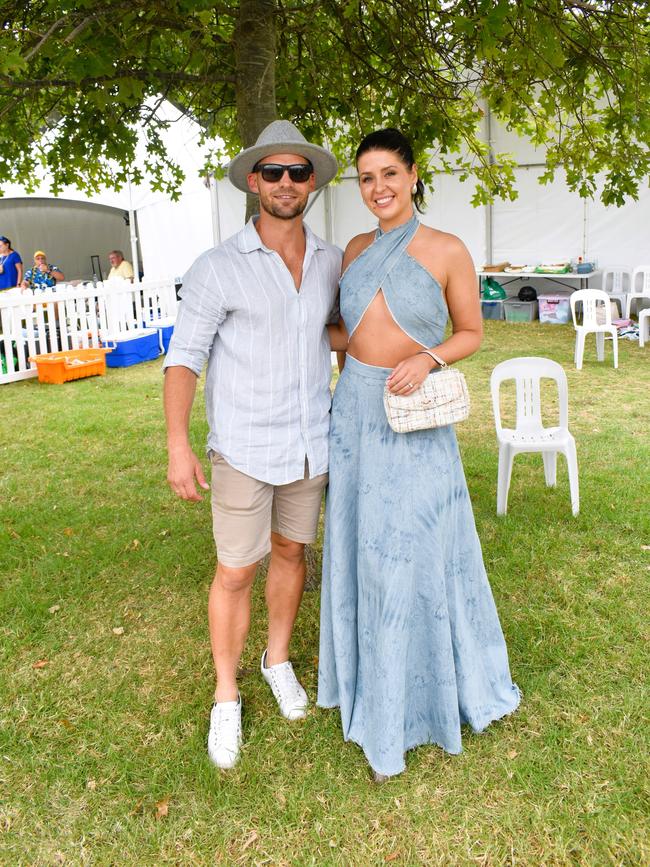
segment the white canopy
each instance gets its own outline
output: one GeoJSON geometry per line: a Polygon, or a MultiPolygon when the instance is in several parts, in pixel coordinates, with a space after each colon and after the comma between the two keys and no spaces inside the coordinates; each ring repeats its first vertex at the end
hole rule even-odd
{"type": "MultiPolygon", "coordinates": [[[[121,248],[129,260],[137,231],[139,263],[147,278],[179,278],[201,252],[237,231],[243,224],[246,198],[227,181],[210,182],[199,174],[204,156],[199,127],[167,102],[161,108],[162,116],[171,122],[165,136],[168,151],[187,175],[176,202],[145,184],[117,191],[105,190],[90,196],[68,187],[56,198],[50,193],[46,177],[35,194],[28,194],[16,186],[5,186],[0,201],[0,233],[8,235],[27,263],[35,249],[44,248],[51,260],[62,267],[68,279],[91,276],[90,255],[100,254],[104,274],[110,249],[121,248]]],[[[512,151],[520,163],[516,171],[519,197],[516,201],[498,201],[490,207],[472,208],[473,181],[460,182],[457,175],[437,175],[422,222],[459,235],[467,245],[477,266],[507,260],[514,264],[561,261],[581,256],[586,260],[596,259],[600,267],[616,264],[632,267],[650,262],[650,190],[642,188],[638,202],[631,201],[621,208],[606,207],[598,200],[586,200],[568,191],[561,172],[553,183],[542,187],[537,181],[543,170],[543,156],[527,142],[493,125],[490,133],[495,151],[512,151]]],[[[343,247],[353,235],[373,227],[375,218],[362,206],[353,169],[348,169],[342,181],[316,195],[306,218],[314,231],[343,247]]],[[[144,165],[144,147],[140,147],[139,164],[144,165]]]]}
{"type": "MultiPolygon", "coordinates": [[[[213,243],[211,216],[211,198],[206,180],[200,176],[205,148],[199,145],[200,127],[170,104],[165,102],[157,113],[171,124],[163,134],[168,152],[185,174],[179,200],[174,203],[166,194],[152,190],[148,183],[128,185],[118,191],[104,188],[90,196],[72,187],[65,187],[56,197],[50,190],[49,180],[45,174],[34,193],[26,193],[19,185],[4,185],[0,202],[0,233],[8,236],[27,264],[35,249],[45,249],[51,262],[61,265],[67,279],[82,278],[89,279],[92,275],[90,255],[100,254],[103,275],[106,275],[108,252],[115,248],[122,249],[126,259],[139,258],[140,268],[152,277],[180,275],[197,254],[213,243]]],[[[146,176],[144,140],[142,135],[138,146],[137,163],[146,176]]]]}

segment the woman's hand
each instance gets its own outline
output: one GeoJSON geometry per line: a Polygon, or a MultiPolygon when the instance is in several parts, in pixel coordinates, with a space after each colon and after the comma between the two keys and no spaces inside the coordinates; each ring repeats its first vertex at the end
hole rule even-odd
{"type": "Polygon", "coordinates": [[[387,383],[390,392],[394,394],[408,395],[414,392],[424,381],[430,372],[434,364],[430,356],[423,353],[419,353],[406,358],[395,367],[388,378],[387,383]]]}

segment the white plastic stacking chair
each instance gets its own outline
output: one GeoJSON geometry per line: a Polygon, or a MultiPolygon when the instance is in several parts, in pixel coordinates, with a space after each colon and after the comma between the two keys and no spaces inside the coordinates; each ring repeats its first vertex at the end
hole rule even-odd
{"type": "Polygon", "coordinates": [[[128,281],[122,281],[123,286],[118,289],[114,286],[105,284],[97,290],[99,296],[103,298],[105,305],[106,327],[102,326],[102,340],[108,344],[112,343],[119,346],[122,342],[129,341],[154,334],[158,337],[157,329],[149,327],[142,327],[143,315],[140,292],[128,281]]]}
{"type": "Polygon", "coordinates": [[[518,357],[499,363],[491,373],[491,391],[499,454],[497,492],[497,515],[506,515],[514,455],[525,452],[538,452],[542,454],[546,484],[552,488],[556,483],[557,453],[563,453],[567,462],[572,510],[575,516],[579,511],[579,490],[577,457],[575,441],[568,429],[568,387],[565,372],[557,362],[543,357],[518,357]],[[544,428],[541,411],[540,381],[543,377],[554,380],[558,388],[559,425],[544,428]],[[514,429],[503,428],[500,407],[500,389],[503,381],[515,379],[516,389],[516,420],[514,429]]]}
{"type": "Polygon", "coordinates": [[[602,288],[609,296],[613,301],[617,301],[621,317],[626,316],[627,306],[627,298],[632,286],[632,270],[619,266],[614,266],[604,270],[602,277],[602,288]]]}
{"type": "Polygon", "coordinates": [[[591,289],[577,290],[570,296],[570,303],[574,327],[576,331],[576,340],[574,356],[574,361],[578,370],[582,369],[586,334],[594,333],[596,337],[597,360],[604,361],[604,347],[605,335],[611,335],[613,350],[614,367],[618,368],[618,333],[616,327],[612,325],[610,297],[604,290],[591,289]],[[576,307],[577,303],[582,303],[582,321],[579,325],[576,314],[576,307]]]}
{"type": "Polygon", "coordinates": [[[650,308],[646,308],[641,311],[638,318],[639,332],[639,346],[644,347],[646,339],[650,340],[650,308]]]}
{"type": "Polygon", "coordinates": [[[143,317],[143,326],[153,327],[158,330],[160,350],[164,352],[163,339],[163,331],[174,325],[176,320],[178,304],[176,297],[175,286],[174,282],[169,280],[158,280],[154,281],[142,282],[137,286],[141,298],[143,317]]]}
{"type": "Polygon", "coordinates": [[[650,301],[650,265],[643,265],[634,269],[632,276],[631,290],[627,297],[626,306],[625,318],[630,318],[632,310],[632,302],[636,299],[644,299],[650,301]]]}

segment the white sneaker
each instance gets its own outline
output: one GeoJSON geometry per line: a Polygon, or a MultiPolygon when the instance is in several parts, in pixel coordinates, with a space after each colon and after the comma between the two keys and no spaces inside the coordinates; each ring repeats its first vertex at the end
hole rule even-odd
{"type": "Polygon", "coordinates": [[[242,738],[241,733],[241,695],[236,701],[214,703],[211,711],[207,745],[209,758],[218,767],[224,769],[231,769],[237,763],[242,738]]]}
{"type": "Polygon", "coordinates": [[[266,660],[267,652],[265,649],[261,661],[261,671],[264,678],[270,686],[283,716],[291,721],[305,717],[308,704],[308,699],[305,691],[297,679],[293,670],[290,660],[266,668],[266,660]]]}

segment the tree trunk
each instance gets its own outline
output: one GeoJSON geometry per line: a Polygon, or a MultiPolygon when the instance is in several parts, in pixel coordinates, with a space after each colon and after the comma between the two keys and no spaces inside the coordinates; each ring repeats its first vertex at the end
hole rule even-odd
{"type": "MultiPolygon", "coordinates": [[[[244,147],[252,147],[263,128],[277,118],[275,91],[276,37],[275,24],[275,0],[240,0],[239,13],[235,34],[236,92],[238,127],[244,147]]],[[[247,195],[246,220],[259,209],[257,196],[247,195]]]]}

